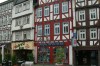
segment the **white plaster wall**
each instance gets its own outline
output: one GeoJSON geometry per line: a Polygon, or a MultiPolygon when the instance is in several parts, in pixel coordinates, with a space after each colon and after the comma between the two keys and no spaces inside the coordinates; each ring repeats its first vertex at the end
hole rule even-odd
{"type": "Polygon", "coordinates": [[[33,6],[32,8],[33,4],[33,0],[29,0],[30,2],[30,9],[19,13],[15,14],[15,6],[13,7],[12,12],[12,18],[14,18],[28,14],[32,13],[33,11],[33,6]]]}
{"type": "MultiPolygon", "coordinates": [[[[12,23],[11,28],[12,26],[11,30],[13,31],[16,30],[20,30],[20,26],[15,26],[15,21],[16,17],[22,16],[25,15],[30,14],[30,23],[25,25],[24,24],[22,29],[30,28],[34,27],[34,13],[32,5],[33,7],[33,0],[30,0],[30,10],[25,11],[17,14],[15,14],[15,7],[13,7],[13,11],[12,15],[13,19],[12,18],[12,23]]],[[[30,36],[31,34],[30,39],[33,40],[34,40],[34,29],[30,29],[30,36]]],[[[15,33],[17,32],[12,32],[12,41],[15,41],[15,33]]],[[[22,30],[22,32],[23,32],[23,31],[22,30]]],[[[22,37],[23,37],[23,36],[22,35],[22,37]]]]}
{"type": "MultiPolygon", "coordinates": [[[[34,27],[34,17],[32,13],[30,16],[30,23],[25,25],[23,25],[22,29],[31,28],[29,27],[34,27]]],[[[13,31],[16,30],[20,30],[20,26],[15,26],[16,22],[15,24],[15,19],[13,19],[12,22],[12,26],[11,30],[13,31]]]]}

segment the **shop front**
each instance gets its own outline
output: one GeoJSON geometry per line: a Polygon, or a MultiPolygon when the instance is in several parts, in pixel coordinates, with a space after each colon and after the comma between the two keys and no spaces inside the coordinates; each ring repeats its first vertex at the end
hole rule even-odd
{"type": "Polygon", "coordinates": [[[34,51],[34,42],[32,41],[28,41],[26,42],[13,42],[12,45],[12,54],[15,54],[19,60],[23,60],[28,61],[29,59],[28,58],[28,54],[31,54],[32,53],[33,55],[34,51]]]}
{"type": "Polygon", "coordinates": [[[54,64],[56,61],[56,49],[60,47],[63,47],[65,51],[63,52],[65,52],[65,56],[63,62],[64,63],[68,64],[69,62],[69,51],[68,53],[69,49],[69,46],[65,44],[67,43],[65,42],[40,42],[42,43],[37,43],[38,46],[37,51],[37,62],[40,63],[47,63],[54,64]]]}
{"type": "Polygon", "coordinates": [[[77,47],[78,48],[74,48],[74,65],[77,66],[99,66],[98,63],[99,65],[98,61],[99,63],[99,51],[97,46],[97,48],[95,47],[96,48],[90,47],[83,47],[79,48],[77,47]]]}

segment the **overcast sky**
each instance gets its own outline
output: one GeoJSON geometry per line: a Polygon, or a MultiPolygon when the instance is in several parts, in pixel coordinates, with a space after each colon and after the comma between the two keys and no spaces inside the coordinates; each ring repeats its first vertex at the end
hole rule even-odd
{"type": "Polygon", "coordinates": [[[8,0],[0,0],[0,3],[6,1],[8,0]]]}

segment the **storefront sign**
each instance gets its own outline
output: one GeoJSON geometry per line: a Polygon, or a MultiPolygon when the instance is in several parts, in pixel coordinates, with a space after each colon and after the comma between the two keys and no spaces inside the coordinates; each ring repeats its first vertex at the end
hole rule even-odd
{"type": "Polygon", "coordinates": [[[77,41],[75,37],[74,36],[71,40],[71,42],[73,47],[77,46],[77,41]]]}
{"type": "Polygon", "coordinates": [[[34,45],[35,44],[31,41],[27,42],[18,42],[12,43],[12,48],[13,50],[22,49],[33,49],[34,45]]]}
{"type": "Polygon", "coordinates": [[[39,46],[64,46],[64,42],[52,42],[48,43],[42,42],[44,43],[39,43],[39,46]]]}

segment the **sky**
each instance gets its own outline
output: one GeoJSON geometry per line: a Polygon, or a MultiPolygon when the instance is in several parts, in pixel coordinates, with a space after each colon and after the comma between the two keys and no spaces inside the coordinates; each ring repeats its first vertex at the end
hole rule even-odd
{"type": "Polygon", "coordinates": [[[6,1],[8,0],[0,0],[0,3],[6,1]]]}

